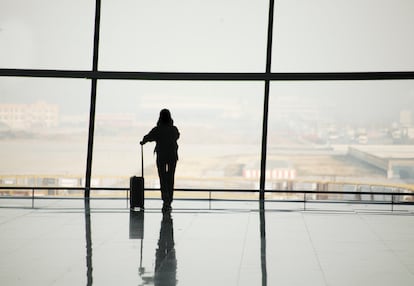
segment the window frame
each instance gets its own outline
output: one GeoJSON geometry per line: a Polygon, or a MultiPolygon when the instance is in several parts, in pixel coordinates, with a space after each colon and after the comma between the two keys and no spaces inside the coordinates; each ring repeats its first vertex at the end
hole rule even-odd
{"type": "Polygon", "coordinates": [[[304,73],[296,72],[283,73],[281,72],[271,72],[273,32],[274,0],[269,0],[269,8],[267,34],[267,40],[266,63],[265,71],[260,73],[244,72],[233,73],[229,72],[210,72],[206,73],[198,72],[139,72],[117,71],[99,71],[98,66],[99,43],[101,8],[101,0],[95,0],[95,14],[93,56],[92,70],[61,70],[39,69],[10,69],[4,68],[0,69],[0,76],[5,77],[21,77],[72,78],[85,79],[91,82],[90,110],[89,115],[89,127],[87,161],[86,163],[85,198],[89,198],[91,186],[91,173],[93,154],[94,131],[95,121],[95,109],[97,93],[97,85],[100,80],[154,80],[167,81],[171,80],[178,81],[256,81],[264,83],[263,122],[261,144],[261,163],[260,186],[259,190],[260,194],[260,201],[264,201],[266,175],[267,141],[267,133],[269,101],[270,82],[279,81],[361,81],[384,80],[414,80],[414,71],[357,72],[319,72],[315,73],[309,72],[304,73]]]}

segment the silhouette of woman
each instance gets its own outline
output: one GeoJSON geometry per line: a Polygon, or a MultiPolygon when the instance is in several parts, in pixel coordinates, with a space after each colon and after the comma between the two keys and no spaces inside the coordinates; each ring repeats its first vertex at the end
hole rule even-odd
{"type": "Polygon", "coordinates": [[[177,141],[180,135],[180,134],[176,126],[174,126],[170,111],[167,109],[162,109],[160,112],[159,118],[156,126],[146,135],[145,135],[140,143],[142,145],[148,142],[156,141],[156,145],[154,151],[157,155],[157,166],[161,189],[161,193],[163,202],[163,211],[167,211],[171,210],[171,204],[173,200],[174,180],[176,165],[178,158],[178,146],[177,141]]]}

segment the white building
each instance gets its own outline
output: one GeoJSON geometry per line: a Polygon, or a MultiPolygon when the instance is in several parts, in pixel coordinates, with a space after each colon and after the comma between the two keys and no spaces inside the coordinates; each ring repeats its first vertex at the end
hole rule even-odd
{"type": "Polygon", "coordinates": [[[400,124],[404,127],[408,127],[412,126],[413,121],[412,112],[408,110],[403,110],[401,111],[400,112],[400,124]]]}
{"type": "Polygon", "coordinates": [[[6,125],[12,129],[22,129],[22,130],[39,127],[44,128],[57,127],[59,123],[59,106],[55,104],[49,104],[45,102],[37,102],[32,104],[0,104],[0,122],[6,125]]]}

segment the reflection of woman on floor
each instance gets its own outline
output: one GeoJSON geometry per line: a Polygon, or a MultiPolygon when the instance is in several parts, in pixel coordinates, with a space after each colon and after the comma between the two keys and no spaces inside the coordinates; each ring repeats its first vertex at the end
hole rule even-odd
{"type": "Polygon", "coordinates": [[[172,286],[177,284],[176,275],[177,267],[176,252],[175,254],[173,231],[173,222],[170,212],[163,212],[163,218],[161,224],[160,235],[158,243],[158,249],[156,249],[156,257],[155,266],[154,281],[155,285],[159,285],[172,286]]]}
{"type": "Polygon", "coordinates": [[[180,135],[177,127],[173,125],[173,121],[169,109],[164,109],[160,111],[159,119],[156,126],[146,135],[145,135],[140,143],[142,145],[148,142],[156,141],[155,151],[157,154],[157,166],[161,189],[161,193],[163,202],[163,210],[167,211],[171,209],[171,204],[173,200],[174,180],[176,165],[178,158],[178,146],[177,141],[180,135]]]}

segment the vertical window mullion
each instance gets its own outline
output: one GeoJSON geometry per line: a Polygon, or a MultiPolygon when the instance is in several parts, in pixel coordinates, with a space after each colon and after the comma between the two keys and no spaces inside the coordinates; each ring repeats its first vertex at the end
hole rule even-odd
{"type": "Polygon", "coordinates": [[[97,80],[96,73],[98,70],[99,41],[100,27],[101,1],[102,0],[96,0],[95,13],[94,41],[93,52],[93,65],[92,70],[94,75],[93,76],[91,84],[91,95],[89,125],[88,141],[87,162],[86,166],[85,187],[85,198],[90,198],[91,174],[93,151],[94,136],[95,118],[97,80]]]}
{"type": "Polygon", "coordinates": [[[264,200],[265,187],[266,175],[266,168],[267,146],[268,117],[269,96],[270,82],[271,69],[272,53],[273,25],[274,5],[274,0],[269,0],[268,30],[267,41],[266,67],[266,74],[265,83],[264,98],[263,115],[262,138],[261,158],[260,177],[260,190],[259,199],[264,200]]]}

